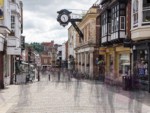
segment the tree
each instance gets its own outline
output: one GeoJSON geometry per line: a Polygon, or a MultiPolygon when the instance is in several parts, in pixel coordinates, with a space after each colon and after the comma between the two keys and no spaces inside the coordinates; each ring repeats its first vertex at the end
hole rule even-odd
{"type": "Polygon", "coordinates": [[[39,53],[43,52],[44,48],[40,43],[34,42],[30,44],[30,45],[33,49],[39,53]]]}

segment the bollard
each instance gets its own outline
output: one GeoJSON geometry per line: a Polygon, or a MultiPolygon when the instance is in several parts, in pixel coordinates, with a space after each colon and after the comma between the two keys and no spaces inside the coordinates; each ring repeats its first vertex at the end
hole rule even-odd
{"type": "Polygon", "coordinates": [[[50,80],[50,73],[49,75],[49,82],[50,80]]]}

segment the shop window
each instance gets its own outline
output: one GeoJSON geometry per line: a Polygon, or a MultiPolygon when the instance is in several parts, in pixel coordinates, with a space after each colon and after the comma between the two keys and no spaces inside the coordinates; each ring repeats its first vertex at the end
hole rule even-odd
{"type": "Polygon", "coordinates": [[[136,71],[137,75],[142,78],[147,78],[148,72],[148,54],[147,50],[138,50],[137,53],[136,67],[137,68],[136,71]]]}
{"type": "Polygon", "coordinates": [[[146,22],[150,23],[150,1],[148,0],[143,0],[143,22],[148,23],[146,22]]]}
{"type": "Polygon", "coordinates": [[[124,76],[129,76],[130,74],[130,54],[120,54],[119,57],[119,75],[124,76]]]}

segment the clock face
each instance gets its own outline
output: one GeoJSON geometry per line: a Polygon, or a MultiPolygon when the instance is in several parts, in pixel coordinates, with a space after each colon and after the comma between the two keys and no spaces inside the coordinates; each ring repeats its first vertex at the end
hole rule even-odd
{"type": "Polygon", "coordinates": [[[64,21],[64,23],[68,21],[69,19],[68,15],[64,14],[62,14],[60,18],[63,23],[64,21]]]}

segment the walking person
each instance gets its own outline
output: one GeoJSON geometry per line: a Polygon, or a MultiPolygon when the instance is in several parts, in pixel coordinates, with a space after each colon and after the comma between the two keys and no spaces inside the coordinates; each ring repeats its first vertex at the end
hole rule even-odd
{"type": "Polygon", "coordinates": [[[48,76],[50,82],[51,77],[50,76],[50,72],[48,76]]]}

